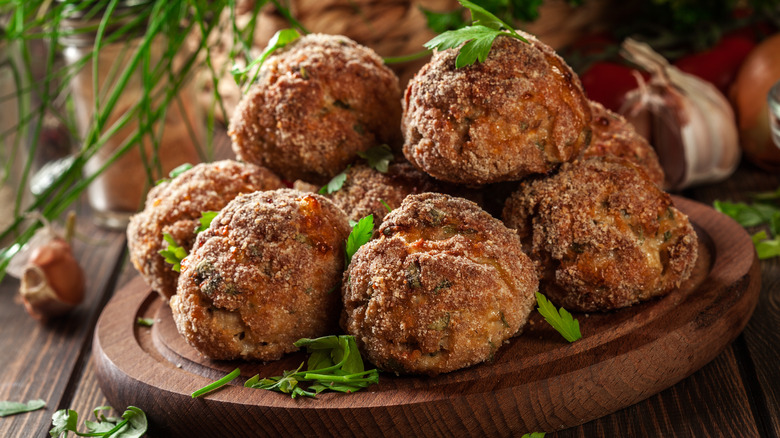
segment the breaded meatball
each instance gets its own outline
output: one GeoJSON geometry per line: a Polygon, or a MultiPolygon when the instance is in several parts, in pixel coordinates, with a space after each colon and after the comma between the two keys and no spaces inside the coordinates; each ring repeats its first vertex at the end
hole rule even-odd
{"type": "Polygon", "coordinates": [[[599,103],[594,101],[589,101],[592,112],[592,119],[591,126],[593,134],[590,145],[582,152],[583,158],[612,155],[624,158],[637,164],[657,186],[662,187],[664,180],[664,173],[655,150],[644,137],[637,133],[634,127],[624,117],[609,110],[599,103]]]}
{"type": "Polygon", "coordinates": [[[276,175],[263,167],[229,160],[197,164],[170,181],[161,183],[150,190],[147,196],[144,210],[133,216],[127,228],[127,234],[130,260],[149,286],[167,300],[175,293],[178,275],[158,252],[169,247],[163,237],[164,233],[169,234],[178,245],[189,251],[194,243],[202,212],[218,211],[239,194],[281,188],[283,184],[276,175]]]}
{"type": "Polygon", "coordinates": [[[388,212],[382,200],[392,209],[398,208],[407,195],[439,190],[439,186],[432,178],[416,169],[410,163],[396,163],[389,165],[386,173],[382,173],[364,164],[359,164],[351,167],[347,172],[347,178],[341,189],[329,195],[335,204],[345,211],[350,220],[357,221],[369,214],[373,214],[375,224],[380,224],[388,212]]]}
{"type": "Polygon", "coordinates": [[[362,246],[357,252],[347,270],[343,289],[344,310],[341,323],[346,332],[354,336],[364,355],[378,367],[388,371],[434,375],[473,365],[488,360],[505,341],[522,330],[534,305],[538,281],[531,261],[523,252],[517,235],[472,202],[443,194],[426,193],[407,197],[399,208],[388,215],[379,229],[379,237],[362,246]]]}
{"type": "Polygon", "coordinates": [[[245,161],[263,165],[290,181],[298,179],[323,184],[340,172],[355,158],[357,153],[383,143],[396,146],[400,141],[401,92],[398,79],[375,52],[343,36],[311,34],[302,37],[268,58],[261,68],[258,79],[242,99],[232,117],[229,129],[235,154],[245,161]]]}
{"type": "Polygon", "coordinates": [[[604,311],[620,308],[667,294],[690,276],[697,257],[697,237],[686,215],[674,208],[670,196],[661,190],[634,163],[615,157],[597,157],[563,165],[559,173],[551,177],[522,183],[519,190],[508,199],[503,213],[506,226],[516,228],[527,252],[537,265],[542,292],[553,302],[569,310],[584,311],[604,311]]]}
{"type": "Polygon", "coordinates": [[[337,326],[339,314],[339,286],[344,265],[344,243],[351,229],[344,212],[322,195],[305,193],[290,189],[281,189],[238,196],[221,211],[208,229],[200,233],[190,255],[183,260],[177,295],[171,298],[171,308],[178,330],[193,347],[205,356],[214,359],[274,360],[297,349],[293,344],[297,339],[332,334],[337,326]]]}
{"type": "Polygon", "coordinates": [[[403,152],[411,163],[436,178],[446,181],[473,185],[521,179],[529,174],[550,172],[561,163],[573,160],[590,141],[590,109],[578,77],[553,50],[530,35],[523,33],[528,43],[509,37],[497,37],[485,62],[456,69],[457,48],[436,52],[433,57],[410,82],[405,92],[402,122],[404,141],[403,152]]]}

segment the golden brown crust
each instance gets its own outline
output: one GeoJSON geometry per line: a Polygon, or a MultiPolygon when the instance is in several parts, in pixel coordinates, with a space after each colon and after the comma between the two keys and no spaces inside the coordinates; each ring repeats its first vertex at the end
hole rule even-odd
{"type": "Polygon", "coordinates": [[[332,334],[337,325],[339,310],[339,287],[344,261],[344,243],[350,231],[347,219],[343,212],[324,196],[288,189],[241,195],[225,207],[213,221],[209,229],[199,234],[192,252],[182,263],[178,292],[171,300],[171,306],[178,330],[192,346],[205,356],[216,359],[276,360],[285,353],[297,350],[293,343],[300,338],[332,334]]]}
{"type": "Polygon", "coordinates": [[[520,241],[514,233],[470,201],[441,194],[425,193],[407,197],[399,208],[388,215],[379,230],[379,238],[371,241],[359,249],[347,270],[343,289],[344,309],[341,324],[348,334],[354,335],[362,352],[379,368],[400,373],[420,373],[434,375],[469,366],[487,360],[507,339],[519,333],[526,322],[534,304],[538,282],[530,259],[522,252],[520,241]]]}
{"type": "Polygon", "coordinates": [[[401,92],[397,77],[371,49],[359,45],[346,37],[310,33],[268,58],[262,67],[258,80],[241,100],[232,118],[229,130],[236,155],[246,161],[264,165],[289,181],[298,179],[323,184],[340,172],[356,157],[356,153],[383,143],[396,147],[400,137],[399,126],[401,109],[400,100],[401,92]]]}
{"type": "Polygon", "coordinates": [[[199,164],[169,182],[163,182],[151,189],[147,196],[144,210],[131,218],[127,231],[130,260],[150,287],[158,292],[166,300],[175,294],[178,275],[158,252],[169,247],[162,237],[164,233],[170,234],[177,243],[189,252],[194,242],[201,214],[208,211],[219,211],[238,194],[283,187],[282,183],[276,175],[260,166],[228,160],[199,164]]]}
{"type": "Polygon", "coordinates": [[[582,158],[588,158],[596,156],[617,156],[633,162],[639,166],[658,187],[663,187],[664,179],[664,173],[655,151],[645,138],[638,134],[633,126],[624,117],[609,110],[597,102],[591,101],[592,120],[591,125],[593,136],[590,144],[582,153],[582,158]]]}
{"type": "Polygon", "coordinates": [[[497,37],[485,62],[457,69],[454,62],[459,51],[451,49],[435,53],[433,57],[410,82],[406,90],[403,103],[402,129],[405,141],[403,151],[408,160],[437,179],[463,184],[482,184],[503,181],[518,180],[532,173],[547,173],[562,163],[574,159],[590,140],[590,110],[579,80],[572,70],[553,50],[530,35],[523,34],[530,43],[507,37],[497,37]]]}
{"type": "Polygon", "coordinates": [[[504,220],[508,227],[516,229],[528,253],[537,265],[542,292],[551,300],[569,310],[586,311],[604,311],[627,306],[666,294],[690,276],[697,256],[697,237],[687,217],[672,206],[671,198],[661,190],[633,163],[614,157],[597,157],[586,160],[565,164],[556,176],[522,183],[518,191],[509,198],[504,210],[504,220]]]}
{"type": "Polygon", "coordinates": [[[421,172],[408,163],[403,162],[390,165],[386,173],[382,173],[366,165],[360,164],[351,167],[347,172],[347,178],[341,189],[329,195],[335,204],[344,210],[350,220],[357,221],[366,216],[373,214],[374,224],[380,224],[388,212],[382,200],[392,209],[398,208],[407,195],[439,190],[437,183],[425,173],[421,172]]]}

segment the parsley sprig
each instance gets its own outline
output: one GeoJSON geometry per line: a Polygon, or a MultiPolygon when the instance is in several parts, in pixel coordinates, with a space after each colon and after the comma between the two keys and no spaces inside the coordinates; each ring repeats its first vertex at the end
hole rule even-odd
{"type": "Polygon", "coordinates": [[[388,145],[384,144],[372,147],[365,151],[356,152],[358,156],[366,160],[368,165],[381,173],[386,173],[388,170],[389,164],[394,158],[392,151],[388,145]]]}
{"type": "Polygon", "coordinates": [[[351,263],[352,258],[359,248],[366,243],[371,240],[373,233],[374,226],[373,215],[371,214],[359,220],[357,224],[354,225],[352,230],[347,239],[345,250],[345,267],[351,263]]]}
{"type": "MultiPolygon", "coordinates": [[[[163,238],[168,244],[167,248],[159,251],[159,254],[163,257],[165,262],[172,265],[171,269],[179,273],[181,269],[181,261],[188,255],[188,251],[183,247],[178,244],[171,234],[167,233],[163,233],[163,238]]],[[[195,229],[196,234],[208,229],[212,221],[220,213],[217,211],[207,211],[205,212],[201,212],[200,225],[195,229]]]]}
{"type": "Polygon", "coordinates": [[[353,336],[343,335],[337,336],[333,335],[313,339],[303,338],[294,343],[298,347],[305,347],[310,354],[307,364],[307,370],[302,371],[303,363],[295,370],[286,371],[280,376],[261,379],[257,374],[245,382],[246,387],[270,390],[288,394],[293,398],[301,396],[314,397],[325,390],[347,393],[356,392],[372,384],[378,383],[378,369],[365,370],[364,365],[353,336]],[[305,390],[300,384],[302,382],[312,382],[305,390]]]}
{"type": "Polygon", "coordinates": [[[46,407],[46,401],[39,399],[35,400],[30,400],[27,402],[0,401],[0,417],[4,417],[21,413],[31,412],[46,407]]]}
{"type": "Polygon", "coordinates": [[[346,181],[347,180],[348,172],[351,166],[348,165],[346,169],[332,178],[328,183],[319,190],[319,194],[331,194],[341,189],[346,181]]]}
{"type": "Polygon", "coordinates": [[[757,193],[752,196],[754,203],[734,203],[716,200],[713,204],[716,210],[730,217],[743,227],[748,228],[761,226],[767,228],[754,233],[751,237],[757,252],[759,259],[767,259],[780,256],[780,202],[780,187],[777,191],[757,193]]]}
{"type": "Polygon", "coordinates": [[[86,433],[77,431],[78,419],[78,414],[75,410],[65,409],[56,411],[52,418],[52,428],[49,432],[50,436],[56,438],[63,436],[67,438],[68,434],[72,432],[78,436],[122,438],[141,438],[146,432],[148,427],[146,415],[141,409],[130,405],[120,417],[107,417],[101,412],[113,409],[109,406],[101,406],[94,409],[93,413],[97,421],[85,421],[86,433]]]}
{"type": "Polygon", "coordinates": [[[456,62],[456,68],[461,68],[473,64],[477,61],[482,62],[486,60],[495,39],[500,36],[505,36],[517,39],[527,43],[528,41],[509,25],[482,7],[466,0],[458,0],[460,4],[470,10],[472,19],[472,25],[444,32],[424,44],[425,48],[443,50],[460,47],[456,62]]]}
{"type": "Polygon", "coordinates": [[[567,310],[562,307],[558,310],[543,294],[536,292],[539,313],[544,317],[546,321],[562,335],[568,342],[574,342],[582,337],[579,326],[579,322],[575,319],[572,316],[567,310]]]}

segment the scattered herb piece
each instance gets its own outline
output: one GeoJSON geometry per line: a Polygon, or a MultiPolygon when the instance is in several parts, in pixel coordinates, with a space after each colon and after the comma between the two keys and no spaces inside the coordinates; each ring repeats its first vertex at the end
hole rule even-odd
{"type": "Polygon", "coordinates": [[[201,217],[199,220],[200,224],[198,228],[196,229],[196,233],[199,233],[208,229],[210,225],[213,220],[219,213],[219,211],[208,211],[204,212],[201,212],[201,217]]]}
{"type": "Polygon", "coordinates": [[[359,248],[370,240],[373,234],[374,223],[373,220],[373,215],[369,215],[357,221],[358,222],[353,228],[347,239],[345,251],[346,253],[345,267],[349,265],[352,258],[359,248]]]}
{"type": "Polygon", "coordinates": [[[275,51],[288,45],[302,36],[296,29],[281,29],[275,33],[273,37],[269,41],[264,51],[259,58],[256,59],[243,68],[234,66],[231,73],[238,84],[243,83],[248,76],[249,72],[255,69],[255,72],[249,84],[253,83],[256,79],[262,65],[269,56],[275,51]]]}
{"type": "Polygon", "coordinates": [[[767,259],[780,256],[780,206],[770,202],[780,200],[780,188],[776,191],[753,194],[752,198],[757,202],[749,203],[734,203],[716,200],[713,205],[716,210],[732,218],[740,225],[747,228],[761,226],[768,228],[769,233],[765,230],[761,230],[751,235],[759,259],[767,259]]]}
{"type": "Polygon", "coordinates": [[[319,194],[331,194],[341,189],[346,181],[348,172],[351,166],[347,166],[345,170],[340,173],[332,178],[328,183],[319,190],[319,194]]]}
{"type": "Polygon", "coordinates": [[[171,170],[169,173],[169,177],[161,179],[156,182],[156,186],[164,182],[169,182],[188,170],[193,169],[193,165],[189,163],[184,163],[171,170]]]}
{"type": "Polygon", "coordinates": [[[226,385],[240,375],[240,369],[236,367],[232,372],[220,379],[206,386],[195,391],[191,394],[192,398],[196,398],[206,394],[222,387],[226,385]]]}
{"type": "Polygon", "coordinates": [[[379,202],[385,207],[388,212],[392,212],[392,208],[389,206],[387,202],[382,199],[380,199],[379,202]]]}
{"type": "Polygon", "coordinates": [[[97,421],[85,421],[86,433],[77,431],[78,419],[78,413],[73,410],[65,409],[56,411],[52,418],[52,428],[49,432],[50,436],[55,438],[63,436],[67,437],[70,431],[79,436],[125,438],[140,438],[146,433],[148,425],[145,413],[139,408],[132,406],[127,407],[121,418],[117,417],[107,417],[100,412],[113,409],[109,406],[102,406],[92,410],[97,421]]]}
{"type": "Polygon", "coordinates": [[[166,263],[173,265],[172,269],[177,272],[180,272],[181,268],[181,261],[188,255],[187,251],[183,247],[179,246],[169,233],[163,233],[163,238],[168,244],[168,248],[159,251],[159,254],[163,256],[166,263]]]}
{"type": "Polygon", "coordinates": [[[360,151],[357,153],[361,158],[365,159],[370,167],[382,173],[387,173],[389,164],[394,158],[392,151],[388,145],[383,144],[383,145],[372,147],[365,151],[360,151]]]}
{"type": "Polygon", "coordinates": [[[290,394],[293,399],[299,396],[315,397],[321,392],[327,390],[348,393],[355,392],[373,383],[378,383],[378,370],[374,369],[366,371],[353,336],[343,335],[337,336],[333,335],[313,339],[303,338],[295,342],[296,347],[305,347],[310,354],[307,364],[307,370],[302,371],[303,363],[295,370],[286,371],[280,376],[261,379],[257,374],[244,383],[246,387],[270,390],[290,394]],[[300,386],[300,382],[313,382],[305,389],[300,386]]]}
{"type": "Polygon", "coordinates": [[[0,401],[0,417],[3,417],[38,410],[46,407],[46,402],[40,399],[35,400],[30,400],[26,403],[22,402],[4,401],[0,401]]]}
{"type": "Polygon", "coordinates": [[[140,326],[148,327],[152,327],[154,324],[155,320],[152,318],[137,317],[136,324],[140,326]]]}
{"type": "Polygon", "coordinates": [[[545,432],[532,432],[530,433],[523,434],[521,438],[544,438],[545,436],[545,432]]]}
{"type": "Polygon", "coordinates": [[[579,326],[579,322],[573,318],[571,314],[562,307],[558,310],[543,294],[536,292],[539,312],[551,326],[557,330],[567,341],[574,342],[582,337],[579,326]]]}
{"type": "Polygon", "coordinates": [[[424,44],[425,48],[443,50],[460,47],[456,62],[456,68],[461,68],[473,64],[477,61],[481,62],[485,61],[492,47],[493,41],[500,36],[512,37],[527,43],[526,39],[519,34],[509,25],[482,7],[465,0],[458,0],[460,4],[470,10],[472,18],[472,25],[442,33],[424,44]]]}

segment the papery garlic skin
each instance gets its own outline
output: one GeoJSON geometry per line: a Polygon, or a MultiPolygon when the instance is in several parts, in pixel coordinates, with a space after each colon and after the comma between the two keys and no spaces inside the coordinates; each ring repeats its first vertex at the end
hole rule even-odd
{"type": "Polygon", "coordinates": [[[647,70],[651,75],[650,83],[645,83],[638,74],[639,88],[627,94],[625,104],[620,113],[633,123],[640,134],[645,135],[656,150],[667,177],[665,187],[671,190],[677,190],[694,185],[720,181],[730,176],[739,164],[740,154],[738,133],[734,113],[726,97],[713,85],[695,76],[680,71],[646,44],[628,38],[621,46],[621,55],[647,70]]]}
{"type": "Polygon", "coordinates": [[[85,277],[81,268],[73,255],[70,245],[62,239],[55,238],[34,250],[24,268],[21,278],[20,293],[26,309],[35,319],[45,319],[62,315],[83,301],[85,286],[85,277]]]}

